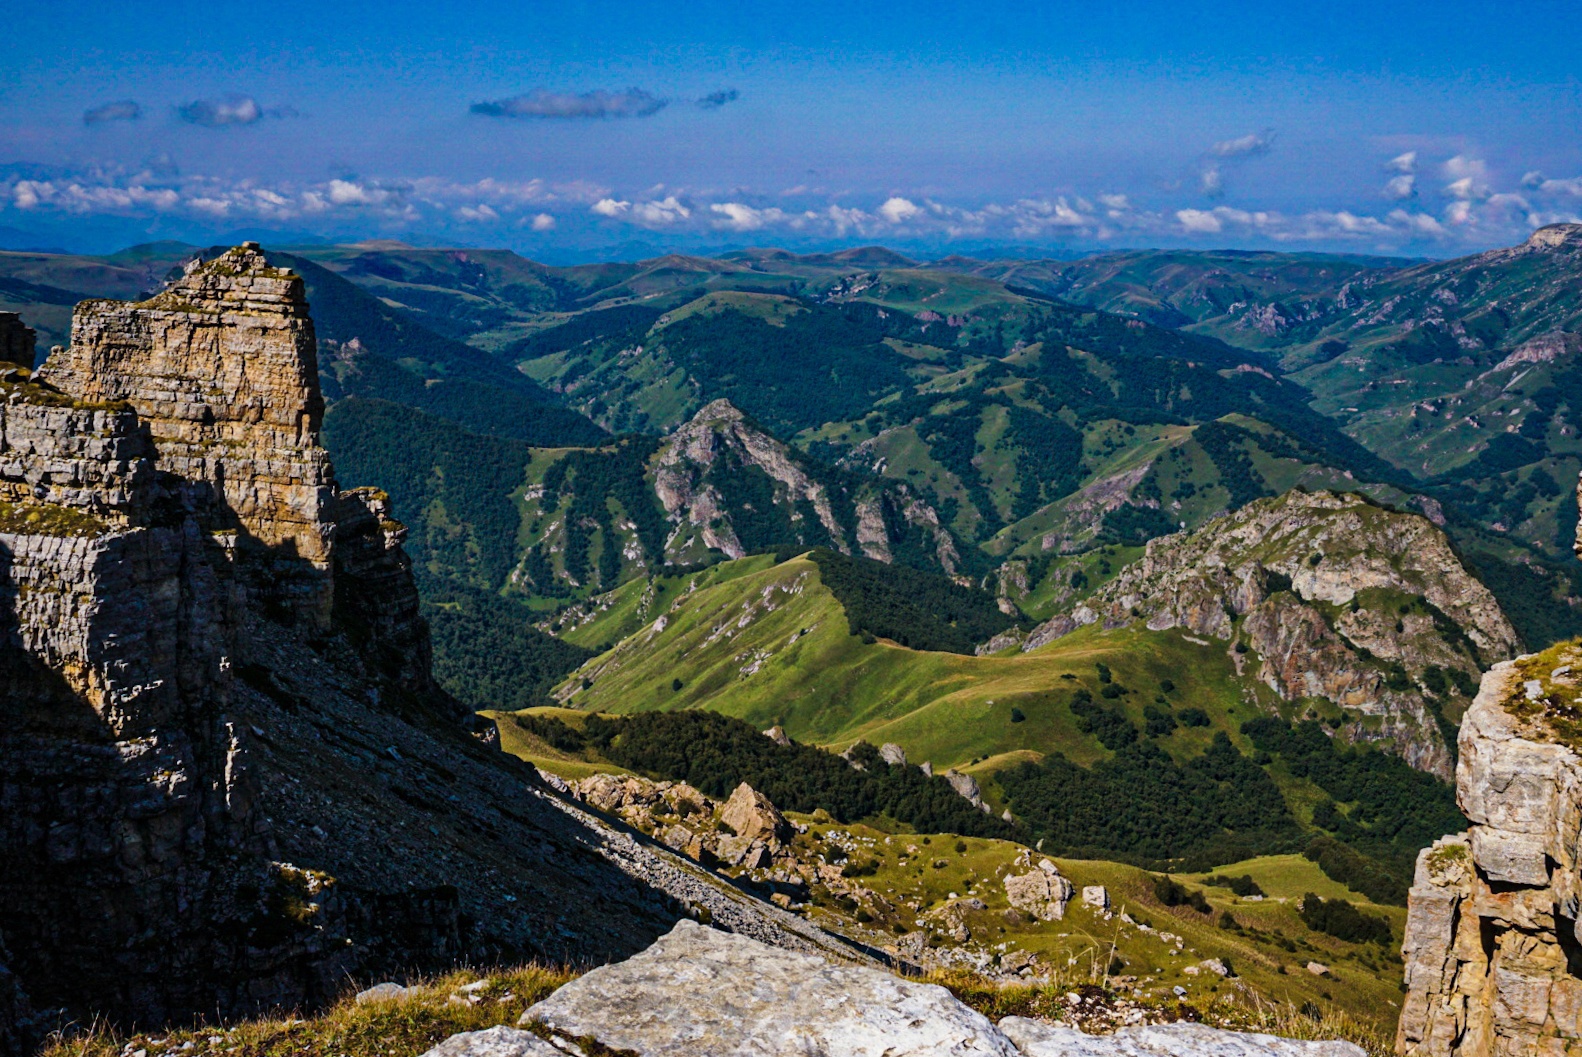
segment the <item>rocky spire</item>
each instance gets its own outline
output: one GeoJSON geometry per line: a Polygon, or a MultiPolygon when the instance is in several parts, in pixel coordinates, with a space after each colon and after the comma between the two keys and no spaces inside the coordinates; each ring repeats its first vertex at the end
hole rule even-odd
{"type": "Polygon", "coordinates": [[[211,532],[233,535],[236,545],[284,559],[276,574],[291,566],[281,585],[297,615],[322,628],[329,620],[333,588],[330,579],[335,487],[328,457],[318,440],[324,405],[318,381],[315,337],[301,278],[287,270],[270,267],[256,243],[245,243],[208,262],[193,260],[182,276],[153,298],[138,304],[97,299],[80,303],[74,315],[70,348],[55,350],[39,372],[39,379],[82,402],[129,404],[147,428],[159,451],[158,467],[200,493],[188,505],[206,507],[205,520],[211,532]]]}

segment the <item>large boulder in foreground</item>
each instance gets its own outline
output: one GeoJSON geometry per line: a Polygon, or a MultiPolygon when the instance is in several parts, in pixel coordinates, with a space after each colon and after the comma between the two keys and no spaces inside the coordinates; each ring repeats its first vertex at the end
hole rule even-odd
{"type": "Polygon", "coordinates": [[[959,1002],[943,987],[912,982],[879,970],[835,965],[817,957],[785,951],[683,920],[652,946],[624,962],[598,968],[566,985],[523,1015],[572,1036],[592,1036],[611,1048],[632,1050],[644,1057],[727,1057],[770,1053],[903,1057],[986,1055],[1015,1057],[1017,1050],[985,1017],[959,1002]]]}
{"type": "MultiPolygon", "coordinates": [[[[759,1057],[782,1054],[800,1057],[1187,1057],[1366,1057],[1360,1048],[1344,1042],[1305,1042],[1219,1030],[1196,1024],[1133,1027],[1104,1037],[1012,1016],[997,1026],[938,986],[907,980],[877,969],[832,964],[818,957],[769,947],[753,940],[683,921],[651,947],[624,962],[599,968],[568,984],[525,1012],[521,1022],[568,1037],[597,1039],[604,1046],[648,1057],[759,1057]]],[[[431,1053],[432,1057],[517,1057],[497,1049],[502,1039],[456,1036],[431,1053]]]]}

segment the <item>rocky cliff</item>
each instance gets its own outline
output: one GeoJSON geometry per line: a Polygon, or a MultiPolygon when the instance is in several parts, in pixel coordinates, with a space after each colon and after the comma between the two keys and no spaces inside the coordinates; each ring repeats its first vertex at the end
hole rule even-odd
{"type": "Polygon", "coordinates": [[[1404,943],[1407,993],[1398,1033],[1398,1052],[1420,1057],[1507,1057],[1582,1053],[1582,849],[1582,710],[1582,649],[1573,643],[1497,665],[1488,672],[1461,728],[1457,784],[1459,803],[1472,825],[1467,833],[1446,837],[1419,855],[1404,943]]]}
{"type": "Polygon", "coordinates": [[[1232,661],[1289,701],[1324,697],[1349,711],[1341,735],[1352,739],[1387,740],[1414,766],[1450,778],[1453,764],[1446,737],[1482,667],[1515,655],[1519,639],[1490,592],[1463,568],[1445,535],[1423,516],[1390,511],[1354,494],[1292,491],[1281,497],[1256,501],[1199,529],[1149,541],[1144,555],[1072,611],[1035,628],[1023,646],[1031,650],[1088,623],[1117,627],[1138,620],[1154,631],[1175,628],[1226,642],[1232,661]]]}
{"type": "Polygon", "coordinates": [[[35,376],[20,366],[0,372],[0,1048],[65,1016],[148,1023],[323,1001],[351,974],[503,957],[595,962],[637,950],[690,908],[779,943],[818,948],[828,938],[553,795],[532,770],[483,743],[429,674],[427,632],[387,498],[373,489],[340,490],[317,434],[321,405],[309,311],[297,276],[270,267],[251,243],[193,268],[146,303],[85,302],[76,309],[71,348],[55,350],[35,376]]]}
{"type": "Polygon", "coordinates": [[[726,399],[709,403],[673,433],[658,459],[653,489],[675,527],[666,549],[680,555],[702,549],[737,558],[747,553],[734,523],[753,510],[753,496],[731,495],[730,478],[744,471],[757,471],[770,480],[776,505],[785,509],[802,545],[820,545],[886,562],[893,561],[892,542],[905,533],[922,533],[941,568],[953,574],[960,561],[953,539],[941,526],[936,512],[901,489],[886,489],[871,481],[863,488],[841,490],[819,479],[800,455],[755,425],[726,399]]]}
{"type": "Polygon", "coordinates": [[[709,403],[665,438],[641,449],[632,438],[605,448],[544,451],[535,461],[525,499],[528,553],[511,579],[524,590],[559,595],[591,585],[607,591],[630,579],[669,566],[696,566],[782,548],[807,549],[820,546],[885,562],[957,573],[962,563],[960,548],[933,508],[904,485],[819,464],[768,433],[727,400],[709,403]]]}

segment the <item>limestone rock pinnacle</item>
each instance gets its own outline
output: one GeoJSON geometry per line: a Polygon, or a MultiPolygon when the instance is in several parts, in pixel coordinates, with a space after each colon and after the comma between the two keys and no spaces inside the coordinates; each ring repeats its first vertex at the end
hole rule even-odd
{"type": "Polygon", "coordinates": [[[317,378],[316,341],[302,280],[290,271],[271,267],[255,244],[245,244],[206,262],[193,261],[184,275],[149,300],[138,303],[92,300],[81,303],[74,314],[70,347],[54,352],[39,372],[40,379],[81,402],[128,404],[145,424],[159,451],[159,468],[212,495],[222,507],[209,530],[237,532],[239,545],[261,547],[327,575],[297,584],[294,608],[321,627],[329,618],[334,486],[329,458],[317,439],[325,406],[317,378]]]}

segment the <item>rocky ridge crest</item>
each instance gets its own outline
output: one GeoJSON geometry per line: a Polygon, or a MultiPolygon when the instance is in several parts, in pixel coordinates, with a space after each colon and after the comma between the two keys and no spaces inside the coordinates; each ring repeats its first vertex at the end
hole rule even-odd
{"type": "Polygon", "coordinates": [[[1150,540],[1144,555],[1075,608],[1031,631],[1022,647],[1030,651],[1089,623],[1115,628],[1139,621],[1156,631],[1174,628],[1228,643],[1229,657],[1286,700],[1325,697],[1361,717],[1343,727],[1347,736],[1361,740],[1392,739],[1401,755],[1414,766],[1450,778],[1453,759],[1432,709],[1442,707],[1455,683],[1470,684],[1487,664],[1514,656],[1520,641],[1490,592],[1464,569],[1445,535],[1423,516],[1386,510],[1355,494],[1292,491],[1278,498],[1259,500],[1192,531],[1150,540]]]}
{"type": "Polygon", "coordinates": [[[657,459],[653,489],[674,528],[666,545],[668,555],[682,556],[704,550],[739,558],[747,553],[733,521],[732,507],[742,503],[721,480],[721,471],[755,469],[772,480],[776,504],[786,507],[791,521],[808,547],[824,543],[844,554],[856,553],[887,563],[894,560],[893,550],[899,534],[909,532],[925,536],[940,567],[953,575],[961,563],[957,546],[933,509],[901,486],[864,488],[854,496],[835,495],[788,446],[756,426],[728,400],[718,399],[706,405],[671,435],[657,459]]]}

